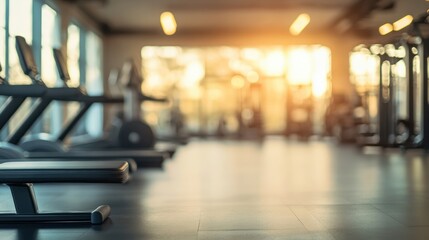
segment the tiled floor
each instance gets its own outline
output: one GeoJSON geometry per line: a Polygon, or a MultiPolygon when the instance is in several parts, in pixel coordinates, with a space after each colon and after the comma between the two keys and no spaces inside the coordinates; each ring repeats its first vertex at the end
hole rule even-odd
{"type": "MultiPolygon", "coordinates": [[[[36,226],[27,224],[17,225],[0,225],[0,240],[25,239],[58,239],[62,240],[89,239],[115,240],[152,239],[199,239],[203,240],[242,239],[248,240],[293,239],[429,239],[429,156],[418,150],[403,152],[392,150],[380,151],[376,149],[367,149],[363,151],[352,146],[340,146],[334,143],[320,141],[302,142],[273,138],[269,138],[262,142],[245,142],[205,140],[192,142],[178,151],[175,159],[166,164],[164,170],[144,170],[134,174],[133,179],[125,185],[81,184],[48,184],[35,186],[41,210],[90,210],[102,203],[111,205],[113,209],[111,219],[101,226],[44,224],[36,226]]],[[[13,207],[8,189],[3,186],[0,190],[0,211],[11,211],[13,207]]]]}

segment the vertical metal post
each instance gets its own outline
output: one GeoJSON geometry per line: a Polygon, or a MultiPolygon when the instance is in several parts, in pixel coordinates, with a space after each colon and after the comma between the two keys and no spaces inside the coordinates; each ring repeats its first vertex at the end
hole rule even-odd
{"type": "Polygon", "coordinates": [[[423,82],[423,131],[424,133],[423,138],[423,143],[422,145],[425,150],[429,149],[429,126],[427,126],[429,119],[429,104],[428,85],[429,87],[428,80],[428,68],[429,46],[429,39],[424,39],[423,42],[423,53],[422,70],[423,82]]]}
{"type": "Polygon", "coordinates": [[[18,214],[36,214],[38,213],[38,209],[32,184],[28,183],[24,183],[22,184],[7,184],[10,188],[12,195],[17,215],[18,214]]]}

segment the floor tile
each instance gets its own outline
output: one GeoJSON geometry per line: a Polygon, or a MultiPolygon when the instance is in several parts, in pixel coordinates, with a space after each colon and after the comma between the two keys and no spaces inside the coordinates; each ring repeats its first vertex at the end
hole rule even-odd
{"type": "Polygon", "coordinates": [[[208,210],[203,210],[201,213],[201,220],[199,230],[203,231],[206,230],[268,230],[273,230],[295,228],[305,228],[292,211],[287,206],[255,206],[251,207],[233,206],[214,208],[208,210]]]}
{"type": "MultiPolygon", "coordinates": [[[[0,225],[0,240],[40,239],[47,240],[86,240],[101,239],[105,240],[176,239],[263,239],[390,239],[429,239],[429,182],[426,176],[429,176],[429,157],[419,152],[377,151],[364,152],[353,146],[343,146],[328,142],[315,140],[306,142],[288,140],[278,137],[262,141],[196,140],[181,149],[175,159],[168,161],[162,170],[143,169],[133,174],[131,181],[126,184],[35,184],[36,197],[41,211],[53,211],[92,210],[101,204],[108,204],[113,208],[109,221],[102,225],[70,228],[60,228],[48,225],[38,226],[22,224],[13,227],[0,225]]],[[[9,189],[4,185],[0,190],[0,211],[12,212],[14,208],[9,189]]]]}
{"type": "Polygon", "coordinates": [[[378,204],[373,206],[390,216],[396,220],[407,226],[413,227],[420,226],[429,226],[429,203],[424,204],[418,203],[413,204],[378,204]]]}
{"type": "Polygon", "coordinates": [[[334,240],[331,234],[327,232],[308,232],[301,229],[290,229],[288,230],[269,230],[261,231],[249,230],[245,231],[241,230],[237,231],[200,231],[198,234],[198,240],[263,240],[277,240],[282,239],[289,240],[334,240]]]}
{"type": "Polygon", "coordinates": [[[382,212],[374,207],[366,205],[338,205],[334,206],[312,206],[307,208],[312,215],[327,229],[343,229],[366,228],[393,228],[402,227],[403,225],[388,215],[382,212]]]}

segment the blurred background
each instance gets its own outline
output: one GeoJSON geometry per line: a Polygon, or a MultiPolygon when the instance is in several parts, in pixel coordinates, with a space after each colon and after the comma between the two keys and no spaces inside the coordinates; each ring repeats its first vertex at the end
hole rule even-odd
{"type": "MultiPolygon", "coordinates": [[[[416,21],[426,14],[429,2],[422,0],[341,0],[318,1],[314,0],[292,1],[271,0],[267,1],[219,1],[213,2],[190,0],[175,2],[164,0],[0,0],[0,11],[4,17],[0,22],[0,36],[3,40],[0,46],[0,60],[5,67],[2,75],[12,83],[30,82],[20,69],[14,47],[14,36],[23,35],[33,46],[42,76],[49,86],[60,85],[50,47],[60,47],[66,57],[71,77],[71,85],[83,85],[91,95],[109,93],[108,78],[127,59],[133,59],[140,68],[143,79],[141,90],[148,95],[169,97],[169,104],[145,102],[142,106],[143,117],[155,130],[159,136],[250,138],[259,139],[266,135],[283,135],[301,138],[335,136],[344,141],[356,141],[361,131],[374,132],[372,121],[378,119],[380,75],[379,56],[394,43],[412,36],[416,21]]],[[[79,105],[57,103],[50,107],[50,111],[33,131],[57,133],[63,121],[77,111],[79,105]]],[[[101,135],[111,119],[109,107],[96,106],[76,134],[101,135]]],[[[397,65],[398,76],[406,79],[407,65],[399,61],[397,65]]],[[[398,99],[406,95],[407,83],[403,80],[398,99]]],[[[397,100],[399,104],[405,105],[406,100],[397,100]]],[[[394,51],[406,51],[394,46],[394,51]]],[[[15,129],[12,121],[8,130],[15,129]]]]}

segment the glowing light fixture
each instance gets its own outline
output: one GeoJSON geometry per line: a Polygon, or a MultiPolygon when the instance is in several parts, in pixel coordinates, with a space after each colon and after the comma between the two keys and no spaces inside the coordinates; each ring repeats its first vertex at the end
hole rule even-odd
{"type": "Polygon", "coordinates": [[[393,31],[393,25],[389,23],[387,23],[383,24],[383,25],[379,27],[379,32],[381,35],[385,35],[393,31]]]}
{"type": "Polygon", "coordinates": [[[291,34],[296,36],[300,34],[303,30],[309,23],[310,21],[310,17],[308,14],[304,13],[301,13],[292,24],[289,29],[289,30],[291,34]]]}
{"type": "Polygon", "coordinates": [[[410,15],[407,15],[393,23],[393,29],[396,31],[398,31],[404,28],[412,23],[413,19],[414,18],[410,15]]]}
{"type": "Polygon", "coordinates": [[[160,20],[163,31],[166,35],[172,35],[176,32],[177,24],[174,16],[173,13],[169,12],[163,12],[160,16],[160,20]]]}

